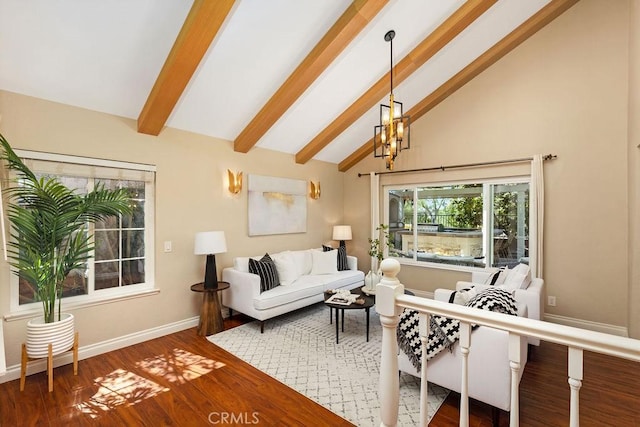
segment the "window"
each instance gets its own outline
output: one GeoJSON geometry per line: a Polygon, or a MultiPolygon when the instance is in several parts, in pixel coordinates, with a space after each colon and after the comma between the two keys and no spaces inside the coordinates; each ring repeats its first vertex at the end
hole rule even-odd
{"type": "MultiPolygon", "coordinates": [[[[153,248],[155,171],[154,166],[15,150],[27,165],[39,176],[52,176],[79,193],[87,193],[99,184],[111,189],[120,188],[129,189],[134,207],[133,214],[124,216],[114,216],[87,227],[94,237],[94,255],[82,268],[74,270],[67,276],[63,289],[63,304],[79,304],[112,299],[138,292],[143,292],[154,288],[154,251],[146,248],[153,248]]],[[[35,291],[28,283],[12,274],[12,311],[18,312],[40,308],[35,291]]]]}
{"type": "Polygon", "coordinates": [[[94,290],[108,289],[145,283],[145,183],[141,181],[131,181],[101,180],[106,188],[128,188],[131,192],[134,209],[133,215],[112,217],[105,221],[96,223],[94,235],[95,239],[95,256],[94,265],[95,269],[94,290]]]}
{"type": "Polygon", "coordinates": [[[505,181],[465,182],[442,185],[419,185],[385,186],[385,219],[389,226],[390,237],[393,244],[389,249],[389,255],[410,262],[475,267],[485,267],[514,266],[521,262],[528,263],[529,223],[529,178],[522,178],[505,181]]]}

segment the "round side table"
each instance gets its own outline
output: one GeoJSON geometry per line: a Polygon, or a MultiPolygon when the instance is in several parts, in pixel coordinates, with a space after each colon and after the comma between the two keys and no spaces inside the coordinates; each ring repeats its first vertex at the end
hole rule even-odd
{"type": "Polygon", "coordinates": [[[366,313],[366,341],[369,342],[370,308],[375,305],[375,299],[374,295],[369,296],[365,294],[359,289],[354,289],[350,293],[359,295],[364,301],[363,305],[354,303],[348,305],[327,303],[327,301],[332,295],[325,292],[324,296],[325,304],[330,307],[330,317],[331,315],[331,310],[335,309],[336,335],[336,344],[339,344],[339,332],[340,328],[339,313],[340,312],[342,316],[342,332],[344,332],[344,311],[352,309],[364,309],[366,313]]]}
{"type": "Polygon", "coordinates": [[[218,296],[218,292],[229,288],[230,284],[228,282],[218,281],[218,285],[216,288],[206,289],[203,282],[195,284],[190,287],[191,291],[203,293],[203,299],[197,331],[198,335],[203,336],[208,336],[223,331],[224,327],[220,301],[218,296]]]}

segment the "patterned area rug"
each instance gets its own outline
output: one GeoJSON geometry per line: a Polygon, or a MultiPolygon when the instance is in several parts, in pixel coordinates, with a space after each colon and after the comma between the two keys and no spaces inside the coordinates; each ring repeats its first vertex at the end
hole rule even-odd
{"type": "MultiPolygon", "coordinates": [[[[207,337],[210,341],[358,426],[380,426],[378,390],[381,338],[381,325],[374,307],[370,311],[370,340],[366,343],[366,315],[364,310],[345,310],[345,327],[336,345],[335,324],[330,324],[329,308],[319,303],[265,322],[264,334],[260,333],[260,323],[256,321],[207,337]]],[[[412,376],[403,373],[400,377],[400,391],[399,426],[418,425],[420,381],[412,376]]],[[[433,416],[449,393],[446,389],[430,384],[428,393],[429,401],[429,420],[433,416]]]]}

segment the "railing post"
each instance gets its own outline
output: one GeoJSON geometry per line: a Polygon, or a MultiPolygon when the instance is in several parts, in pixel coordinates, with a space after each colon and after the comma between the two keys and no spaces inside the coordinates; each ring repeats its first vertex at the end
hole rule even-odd
{"type": "Polygon", "coordinates": [[[459,423],[460,427],[468,427],[469,423],[469,407],[468,384],[468,368],[469,364],[468,357],[470,349],[470,338],[471,328],[469,323],[460,321],[460,333],[459,342],[462,359],[462,365],[460,401],[460,414],[459,423]]]}
{"type": "Polygon", "coordinates": [[[400,269],[400,263],[393,259],[384,259],[380,266],[384,276],[376,287],[376,310],[379,314],[382,327],[382,340],[379,390],[381,427],[396,427],[398,418],[399,396],[398,347],[396,332],[401,309],[396,306],[395,297],[404,293],[404,287],[396,277],[400,269]]]}
{"type": "Polygon", "coordinates": [[[429,330],[430,315],[427,313],[419,313],[419,333],[421,344],[421,380],[420,403],[420,425],[425,427],[428,423],[428,391],[427,368],[427,349],[429,330]]]}
{"type": "Polygon", "coordinates": [[[569,377],[568,382],[571,388],[570,409],[570,427],[579,427],[579,391],[581,387],[583,376],[583,350],[579,348],[569,347],[568,350],[568,373],[569,377]]]}
{"type": "Polygon", "coordinates": [[[519,427],[519,375],[521,368],[520,359],[521,361],[521,339],[527,339],[519,335],[513,333],[509,333],[509,344],[508,348],[511,372],[510,420],[510,427],[519,427]]]}

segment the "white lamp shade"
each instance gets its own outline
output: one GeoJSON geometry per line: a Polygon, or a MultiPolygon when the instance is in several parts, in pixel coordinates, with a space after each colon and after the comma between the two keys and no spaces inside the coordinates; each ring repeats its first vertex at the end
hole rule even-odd
{"type": "Polygon", "coordinates": [[[352,235],[351,226],[347,225],[337,225],[333,227],[333,240],[352,240],[352,235]]]}
{"type": "Polygon", "coordinates": [[[223,231],[211,231],[207,232],[198,232],[195,237],[194,254],[197,255],[206,255],[226,252],[227,250],[225,235],[223,231]]]}

